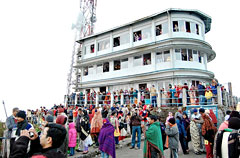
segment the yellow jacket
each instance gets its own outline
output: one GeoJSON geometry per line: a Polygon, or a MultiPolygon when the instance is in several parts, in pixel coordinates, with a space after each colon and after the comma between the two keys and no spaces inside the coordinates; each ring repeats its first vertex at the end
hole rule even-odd
{"type": "Polygon", "coordinates": [[[206,91],[205,94],[206,99],[211,99],[213,96],[212,92],[210,91],[206,91]]]}

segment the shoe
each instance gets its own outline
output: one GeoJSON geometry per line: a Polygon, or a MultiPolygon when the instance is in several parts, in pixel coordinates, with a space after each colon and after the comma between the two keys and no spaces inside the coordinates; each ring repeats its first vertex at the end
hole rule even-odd
{"type": "Polygon", "coordinates": [[[85,151],[81,154],[87,154],[88,152],[89,151],[85,151]]]}
{"type": "Polygon", "coordinates": [[[133,145],[132,147],[131,145],[130,149],[134,149],[133,145]]]}
{"type": "Polygon", "coordinates": [[[139,148],[137,147],[135,147],[135,150],[139,150],[139,148]]]}
{"type": "Polygon", "coordinates": [[[83,150],[78,149],[75,151],[79,152],[83,152],[83,150]]]}
{"type": "Polygon", "coordinates": [[[197,152],[194,154],[198,155],[201,155],[201,152],[197,152]]]}

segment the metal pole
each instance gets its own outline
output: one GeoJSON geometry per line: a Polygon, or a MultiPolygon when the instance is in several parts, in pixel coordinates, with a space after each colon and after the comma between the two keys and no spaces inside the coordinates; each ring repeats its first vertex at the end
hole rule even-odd
{"type": "Polygon", "coordinates": [[[8,118],[6,110],[4,100],[3,103],[2,101],[5,112],[6,118],[8,118]]]}

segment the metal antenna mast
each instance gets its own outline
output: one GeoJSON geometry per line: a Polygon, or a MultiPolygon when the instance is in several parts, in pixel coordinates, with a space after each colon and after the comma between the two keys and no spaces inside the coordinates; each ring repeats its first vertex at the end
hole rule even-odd
{"type": "MultiPolygon", "coordinates": [[[[80,10],[76,23],[72,25],[72,29],[75,29],[75,35],[73,49],[72,54],[72,58],[70,67],[70,71],[68,75],[67,84],[67,96],[69,96],[72,91],[73,87],[74,86],[78,87],[78,83],[82,82],[81,81],[80,70],[76,70],[73,65],[77,63],[75,62],[80,60],[77,59],[81,58],[81,56],[82,44],[78,44],[76,41],[82,38],[93,34],[94,29],[94,25],[96,21],[96,12],[97,0],[80,0],[80,10]],[[76,75],[74,80],[72,79],[74,74],[73,72],[76,72],[76,75]]],[[[64,102],[66,103],[66,97],[64,102]]]]}

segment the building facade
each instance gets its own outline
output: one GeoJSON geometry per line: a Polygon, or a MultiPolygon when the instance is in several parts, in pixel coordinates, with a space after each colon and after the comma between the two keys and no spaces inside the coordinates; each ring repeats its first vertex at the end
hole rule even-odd
{"type": "Polygon", "coordinates": [[[176,85],[182,85],[186,83],[189,85],[197,85],[199,81],[207,83],[211,81],[214,77],[213,73],[207,70],[207,63],[212,61],[216,55],[210,44],[205,41],[205,34],[210,31],[211,25],[211,17],[197,10],[168,9],[164,11],[129,23],[112,29],[83,38],[78,41],[81,45],[75,67],[76,69],[76,80],[74,90],[77,92],[83,92],[100,91],[111,92],[119,90],[128,90],[131,88],[137,89],[149,87],[153,85],[158,89],[163,88],[167,89],[169,84],[176,85]]]}

